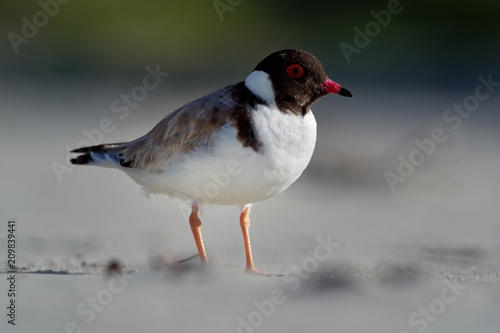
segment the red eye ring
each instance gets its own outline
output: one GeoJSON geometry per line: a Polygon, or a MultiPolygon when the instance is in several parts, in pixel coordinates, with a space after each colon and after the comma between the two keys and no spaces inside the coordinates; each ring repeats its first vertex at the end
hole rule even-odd
{"type": "Polygon", "coordinates": [[[292,65],[287,68],[287,73],[290,77],[294,78],[298,78],[302,76],[304,74],[304,70],[303,69],[300,65],[296,64],[292,65]]]}

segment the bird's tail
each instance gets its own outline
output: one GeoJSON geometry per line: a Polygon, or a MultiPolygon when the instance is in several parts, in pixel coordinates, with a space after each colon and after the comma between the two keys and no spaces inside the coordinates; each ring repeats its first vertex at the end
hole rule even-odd
{"type": "Polygon", "coordinates": [[[121,154],[117,154],[117,148],[125,143],[115,143],[113,144],[105,144],[93,146],[79,148],[71,151],[71,153],[79,154],[77,157],[70,160],[72,164],[79,165],[94,165],[106,167],[129,167],[125,161],[121,158],[121,154]]]}

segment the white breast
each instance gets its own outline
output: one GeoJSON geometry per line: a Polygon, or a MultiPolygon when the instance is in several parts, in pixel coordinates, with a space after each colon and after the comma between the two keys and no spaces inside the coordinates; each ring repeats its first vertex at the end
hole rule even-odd
{"type": "Polygon", "coordinates": [[[274,104],[269,107],[261,107],[253,112],[253,116],[257,140],[263,144],[261,156],[257,155],[256,159],[259,165],[256,166],[261,172],[267,187],[267,197],[271,197],[280,193],[292,184],[302,173],[309,163],[316,143],[316,122],[312,112],[307,113],[304,117],[281,113],[274,104]]]}

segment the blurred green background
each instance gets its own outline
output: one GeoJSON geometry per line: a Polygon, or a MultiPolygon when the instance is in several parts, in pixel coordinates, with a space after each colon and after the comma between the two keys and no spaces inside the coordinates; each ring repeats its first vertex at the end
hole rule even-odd
{"type": "MultiPolygon", "coordinates": [[[[332,77],[349,78],[350,83],[358,81],[381,84],[423,84],[445,86],[472,80],[481,72],[498,72],[500,55],[500,2],[493,0],[461,1],[401,1],[402,11],[391,18],[391,22],[358,54],[352,54],[352,62],[348,64],[338,45],[343,42],[353,44],[356,26],[364,30],[365,24],[374,19],[369,12],[387,9],[388,1],[297,1],[275,1],[223,0],[216,2],[228,5],[231,9],[224,12],[222,21],[215,8],[213,0],[193,1],[72,0],[65,4],[59,4],[58,13],[48,21],[28,43],[19,45],[19,53],[15,52],[7,36],[11,32],[22,36],[23,16],[33,23],[33,15],[42,9],[35,0],[5,0],[0,3],[0,29],[2,36],[0,50],[0,73],[4,78],[17,75],[50,79],[64,77],[78,78],[84,76],[97,79],[103,76],[127,76],[143,73],[145,65],[159,63],[171,73],[200,81],[226,77],[240,77],[252,70],[259,60],[274,51],[285,48],[299,48],[307,50],[318,57],[332,77]]],[[[55,1],[41,0],[47,4],[55,1]]]]}

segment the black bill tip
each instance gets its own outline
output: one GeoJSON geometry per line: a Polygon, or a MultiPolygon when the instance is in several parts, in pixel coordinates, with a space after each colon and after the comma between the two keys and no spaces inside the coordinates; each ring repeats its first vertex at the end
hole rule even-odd
{"type": "Polygon", "coordinates": [[[338,95],[349,97],[353,97],[353,96],[348,90],[344,88],[340,88],[338,95]]]}

